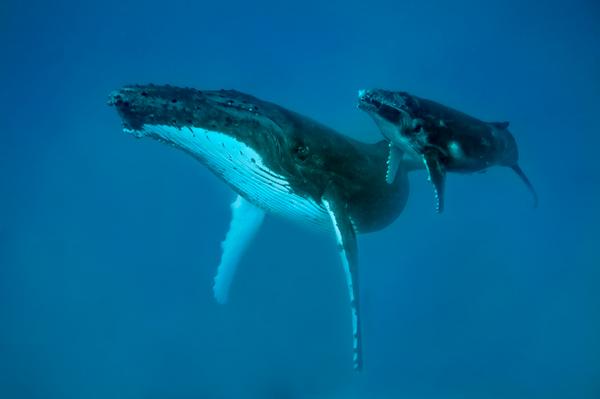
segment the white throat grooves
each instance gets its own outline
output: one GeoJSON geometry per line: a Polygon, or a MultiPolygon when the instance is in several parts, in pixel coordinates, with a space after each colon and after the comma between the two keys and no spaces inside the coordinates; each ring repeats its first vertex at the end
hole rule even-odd
{"type": "Polygon", "coordinates": [[[329,228],[329,220],[326,210],[314,201],[294,193],[289,183],[284,176],[275,172],[265,165],[261,156],[255,149],[227,134],[196,127],[186,127],[180,128],[162,125],[145,125],[141,135],[157,136],[191,153],[205,164],[210,170],[229,184],[241,195],[263,210],[277,214],[319,227],[329,228]]]}

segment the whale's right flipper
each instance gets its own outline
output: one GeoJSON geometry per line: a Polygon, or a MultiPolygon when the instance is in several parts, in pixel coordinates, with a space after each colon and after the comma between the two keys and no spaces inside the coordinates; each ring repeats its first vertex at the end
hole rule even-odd
{"type": "Polygon", "coordinates": [[[222,243],[222,254],[221,258],[214,281],[213,291],[215,298],[219,303],[223,304],[227,302],[230,287],[240,259],[246,250],[264,220],[265,213],[262,209],[258,208],[247,201],[242,197],[238,195],[236,199],[231,205],[232,213],[232,217],[229,229],[225,239],[222,243]]]}
{"type": "Polygon", "coordinates": [[[522,170],[518,164],[515,164],[509,167],[519,176],[528,188],[531,193],[533,197],[534,203],[534,208],[537,208],[538,204],[538,197],[537,193],[532,184],[528,178],[522,170]]]}
{"type": "Polygon", "coordinates": [[[423,155],[425,166],[429,175],[429,179],[433,186],[436,202],[436,210],[439,214],[444,210],[444,199],[445,181],[446,171],[439,159],[439,157],[436,151],[428,151],[423,155]]]}
{"type": "Polygon", "coordinates": [[[356,232],[347,211],[346,203],[333,196],[326,195],[322,201],[330,216],[335,234],[342,263],[345,273],[351,307],[353,334],[353,364],[355,370],[361,370],[362,366],[362,345],[359,302],[358,256],[357,251],[356,232]]]}

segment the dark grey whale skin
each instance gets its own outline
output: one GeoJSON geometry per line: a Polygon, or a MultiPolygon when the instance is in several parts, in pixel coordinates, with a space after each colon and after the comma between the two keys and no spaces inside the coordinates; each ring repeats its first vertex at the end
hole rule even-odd
{"type": "MultiPolygon", "coordinates": [[[[385,178],[389,148],[387,141],[372,144],[362,143],[341,134],[313,120],[279,106],[234,90],[206,91],[168,86],[137,85],[124,87],[110,94],[109,104],[116,108],[128,132],[166,141],[165,136],[156,132],[156,125],[174,127],[189,135],[203,129],[227,135],[253,149],[261,159],[268,172],[283,177],[289,184],[289,192],[315,202],[330,219],[332,230],[335,234],[348,285],[353,325],[353,365],[356,370],[362,369],[362,349],[358,260],[356,234],[381,230],[394,221],[404,209],[409,193],[408,175],[409,165],[402,163],[394,180],[388,183],[385,178]]],[[[226,178],[212,170],[251,204],[252,196],[228,182],[226,178]]],[[[177,146],[203,162],[202,157],[174,142],[166,142],[177,146]]],[[[232,167],[249,167],[238,164],[231,154],[232,167]]],[[[260,203],[253,203],[260,208],[260,203]]],[[[268,204],[261,205],[268,209],[268,204]]]]}
{"type": "Polygon", "coordinates": [[[115,106],[121,117],[126,128],[139,130],[144,124],[166,125],[184,129],[188,127],[197,127],[226,133],[256,150],[262,157],[267,166],[287,179],[295,193],[313,199],[319,204],[326,192],[331,191],[343,202],[358,232],[365,233],[379,230],[389,225],[400,215],[408,199],[409,187],[406,167],[396,178],[392,185],[385,183],[385,172],[389,146],[384,140],[374,144],[363,143],[343,135],[311,119],[277,105],[234,90],[203,91],[164,85],[135,85],[125,87],[110,94],[109,104],[115,106]]]}
{"type": "Polygon", "coordinates": [[[516,140],[508,129],[509,122],[486,122],[434,101],[418,97],[403,91],[393,91],[381,89],[359,91],[359,107],[373,117],[383,134],[389,139],[396,135],[402,136],[404,142],[409,144],[411,150],[423,156],[431,181],[435,188],[438,212],[443,211],[444,201],[445,172],[457,172],[466,173],[482,171],[494,165],[509,167],[516,173],[528,188],[533,198],[534,207],[538,207],[538,196],[531,182],[519,165],[519,154],[516,140]],[[456,156],[451,149],[453,144],[460,146],[460,156],[456,156]]]}

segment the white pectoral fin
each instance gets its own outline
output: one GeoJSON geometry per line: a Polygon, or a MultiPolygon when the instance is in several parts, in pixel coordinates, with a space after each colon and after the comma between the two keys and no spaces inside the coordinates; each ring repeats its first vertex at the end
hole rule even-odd
{"type": "Polygon", "coordinates": [[[392,184],[394,181],[399,167],[403,159],[403,151],[399,148],[390,142],[389,145],[389,153],[387,161],[386,180],[387,184],[392,184]]]}
{"type": "Polygon", "coordinates": [[[353,335],[353,365],[356,370],[362,369],[362,347],[360,317],[359,300],[358,257],[357,250],[356,233],[344,205],[333,198],[326,198],[322,201],[330,216],[335,234],[345,274],[348,290],[351,308],[353,335]]]}
{"type": "Polygon", "coordinates": [[[231,223],[225,239],[222,243],[222,254],[221,258],[214,281],[213,291],[217,302],[223,304],[227,302],[231,284],[241,257],[247,249],[254,236],[255,236],[264,219],[265,212],[248,202],[242,197],[238,195],[234,202],[231,204],[232,214],[231,223]]]}

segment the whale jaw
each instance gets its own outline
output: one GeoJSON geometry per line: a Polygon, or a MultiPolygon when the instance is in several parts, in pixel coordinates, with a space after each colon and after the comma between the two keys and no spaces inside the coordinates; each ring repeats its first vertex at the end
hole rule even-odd
{"type": "Polygon", "coordinates": [[[321,230],[326,230],[330,229],[329,217],[325,208],[312,199],[296,194],[286,178],[270,169],[265,163],[257,150],[225,133],[196,127],[188,127],[180,128],[163,125],[145,125],[140,129],[123,128],[124,132],[138,138],[149,137],[183,150],[198,160],[239,194],[257,207],[264,210],[321,230]]]}

